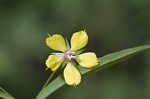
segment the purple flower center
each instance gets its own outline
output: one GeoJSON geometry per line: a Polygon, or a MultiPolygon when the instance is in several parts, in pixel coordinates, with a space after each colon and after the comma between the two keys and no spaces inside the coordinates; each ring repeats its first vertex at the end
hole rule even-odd
{"type": "Polygon", "coordinates": [[[71,50],[68,50],[64,52],[64,60],[68,62],[71,62],[71,60],[76,58],[76,56],[74,56],[75,52],[71,50]]]}

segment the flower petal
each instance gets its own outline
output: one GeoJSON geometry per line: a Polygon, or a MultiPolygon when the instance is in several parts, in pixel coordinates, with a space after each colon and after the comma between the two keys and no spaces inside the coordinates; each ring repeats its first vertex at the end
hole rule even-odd
{"type": "Polygon", "coordinates": [[[68,85],[78,85],[81,81],[81,75],[79,71],[70,63],[69,62],[64,70],[64,76],[65,80],[68,85]]]}
{"type": "Polygon", "coordinates": [[[46,61],[46,66],[52,70],[52,71],[56,71],[60,66],[63,61],[63,57],[58,56],[54,55],[50,55],[46,61]]]}
{"type": "Polygon", "coordinates": [[[59,51],[63,51],[62,52],[66,51],[66,46],[64,38],[60,35],[59,34],[55,34],[51,36],[47,38],[46,37],[46,42],[47,46],[51,48],[52,49],[59,51]]]}
{"type": "Polygon", "coordinates": [[[81,55],[77,56],[77,59],[76,59],[79,64],[83,67],[87,68],[91,68],[97,65],[99,61],[98,62],[98,58],[97,58],[95,53],[91,52],[87,52],[89,53],[79,54],[81,55]]]}
{"type": "Polygon", "coordinates": [[[88,42],[88,36],[86,32],[84,31],[80,31],[75,33],[74,33],[71,39],[71,49],[75,51],[80,49],[86,46],[88,42]]]}

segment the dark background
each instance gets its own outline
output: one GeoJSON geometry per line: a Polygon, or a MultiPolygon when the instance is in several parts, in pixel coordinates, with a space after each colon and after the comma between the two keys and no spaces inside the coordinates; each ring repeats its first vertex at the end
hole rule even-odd
{"type": "MultiPolygon", "coordinates": [[[[145,44],[150,44],[150,0],[0,0],[0,85],[18,99],[35,99],[35,97],[50,74],[50,71],[45,71],[45,61],[52,50],[47,47],[45,43],[45,39],[48,33],[60,33],[64,36],[70,38],[73,32],[85,29],[87,30],[89,37],[89,42],[87,46],[87,51],[92,51],[96,52],[98,57],[100,57],[106,54],[117,51],[123,49],[145,44]]],[[[150,64],[150,55],[148,52],[139,54],[135,57],[129,59],[129,60],[119,64],[117,64],[113,67],[96,73],[91,75],[87,78],[82,81],[81,85],[76,88],[66,86],[54,93],[49,99],[93,99],[144,99],[148,99],[150,81],[148,75],[148,67],[150,64]]]]}

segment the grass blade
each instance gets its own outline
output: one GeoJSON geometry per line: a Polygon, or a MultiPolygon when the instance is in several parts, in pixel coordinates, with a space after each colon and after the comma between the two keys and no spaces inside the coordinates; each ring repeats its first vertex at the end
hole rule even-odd
{"type": "Polygon", "coordinates": [[[1,87],[0,88],[0,97],[4,99],[16,99],[6,91],[1,87]]]}
{"type": "MultiPolygon", "coordinates": [[[[127,59],[131,56],[133,56],[140,52],[150,49],[150,45],[144,45],[146,46],[141,46],[133,48],[131,48],[123,50],[109,54],[104,56],[100,58],[99,57],[100,63],[100,64],[94,68],[93,69],[89,69],[79,68],[82,75],[86,75],[90,73],[99,71],[109,67],[117,63],[121,63],[120,62],[127,59]]],[[[47,87],[43,88],[37,96],[36,99],[46,99],[46,97],[47,97],[57,90],[58,89],[65,85],[65,83],[63,79],[62,75],[59,76],[48,85],[47,87]]]]}

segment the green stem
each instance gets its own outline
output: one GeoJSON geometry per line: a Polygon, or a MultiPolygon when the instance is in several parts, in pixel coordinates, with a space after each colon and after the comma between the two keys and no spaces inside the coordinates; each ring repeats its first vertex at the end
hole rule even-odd
{"type": "MultiPolygon", "coordinates": [[[[47,87],[47,86],[54,76],[54,74],[57,72],[55,71],[51,73],[51,74],[43,86],[40,92],[38,93],[40,94],[42,90],[46,87],[47,87]]],[[[37,97],[36,99],[38,99],[37,97]]]]}
{"type": "Polygon", "coordinates": [[[45,88],[52,79],[56,72],[57,71],[52,72],[51,74],[44,85],[43,85],[42,89],[45,88]]]}

